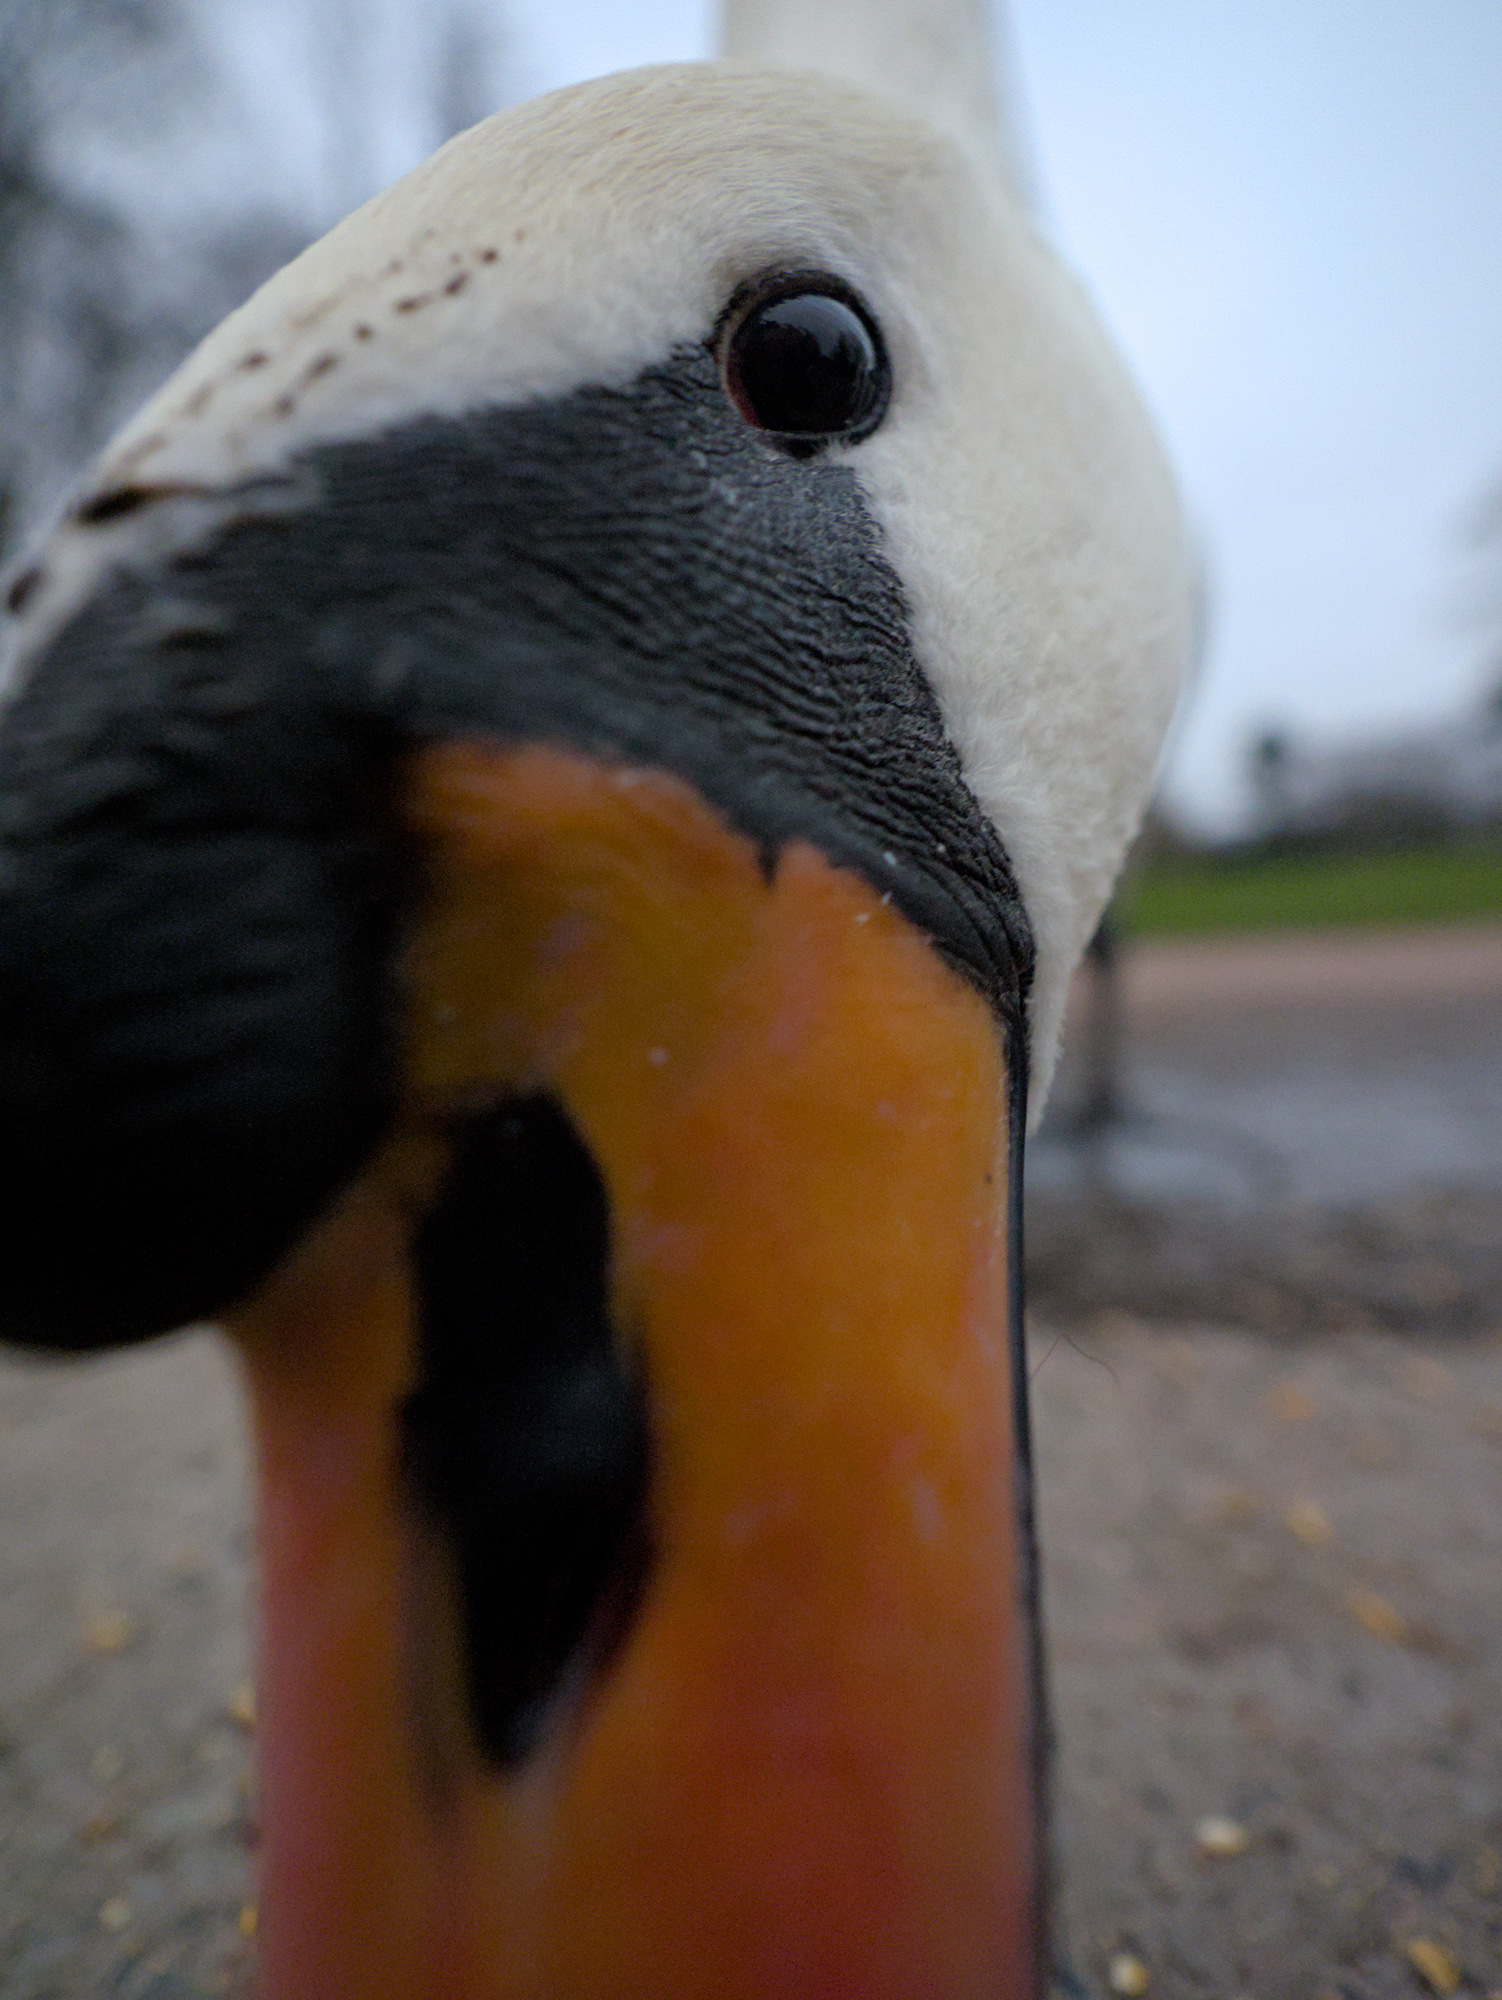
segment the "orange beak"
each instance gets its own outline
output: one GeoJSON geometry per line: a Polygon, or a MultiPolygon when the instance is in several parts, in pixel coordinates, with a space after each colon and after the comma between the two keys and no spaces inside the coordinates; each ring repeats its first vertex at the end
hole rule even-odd
{"type": "MultiPolygon", "coordinates": [[[[407,965],[406,1100],[400,1129],[377,1161],[232,1326],[249,1374],[259,1439],[264,1572],[262,1964],[267,2000],[951,2000],[1040,1989],[1040,1831],[1028,1549],[1008,1338],[1006,1066],[988,1005],[874,889],[800,842],[764,858],[681,782],[552,750],[451,747],[416,759],[408,814],[426,857],[428,894],[407,965]],[[443,1513],[413,1482],[410,1419],[434,1367],[431,1218],[448,1198],[471,1121],[511,1102],[550,1104],[594,1166],[609,1227],[603,1279],[615,1370],[641,1400],[648,1442],[638,1501],[552,1681],[499,1748],[468,1599],[487,1550],[458,1553],[443,1513]]],[[[481,1304],[498,1353],[528,1334],[503,1286],[481,1304]]]]}

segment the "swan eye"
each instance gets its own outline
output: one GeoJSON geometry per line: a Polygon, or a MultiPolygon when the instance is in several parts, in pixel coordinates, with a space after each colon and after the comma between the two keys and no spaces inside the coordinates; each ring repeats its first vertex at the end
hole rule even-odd
{"type": "Polygon", "coordinates": [[[794,455],[805,455],[832,441],[854,441],[873,432],[885,413],[891,390],[890,368],[879,330],[860,298],[838,280],[823,274],[799,274],[758,289],[748,302],[731,308],[720,343],[721,367],[728,395],[746,422],[767,432],[794,455]]]}

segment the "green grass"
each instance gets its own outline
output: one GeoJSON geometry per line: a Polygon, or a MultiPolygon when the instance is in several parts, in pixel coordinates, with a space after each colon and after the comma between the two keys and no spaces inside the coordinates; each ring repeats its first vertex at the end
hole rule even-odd
{"type": "Polygon", "coordinates": [[[1391,851],[1225,858],[1208,855],[1163,857],[1150,863],[1127,883],[1121,899],[1121,915],[1129,935],[1145,936],[1427,922],[1502,916],[1502,837],[1488,836],[1411,846],[1391,851]]]}

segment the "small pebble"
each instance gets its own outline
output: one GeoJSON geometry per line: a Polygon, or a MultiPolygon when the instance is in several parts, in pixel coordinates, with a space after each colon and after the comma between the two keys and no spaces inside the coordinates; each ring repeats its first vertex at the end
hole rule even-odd
{"type": "Polygon", "coordinates": [[[1119,1952],[1112,1957],[1107,1968],[1107,1983],[1112,1993],[1121,1996],[1123,2000],[1136,2000],[1147,1992],[1150,1983],[1147,1967],[1140,1958],[1129,1952],[1119,1952]]]}
{"type": "Polygon", "coordinates": [[[1402,1644],[1410,1637],[1410,1628],[1407,1620],[1387,1599],[1372,1591],[1359,1587],[1348,1592],[1345,1599],[1346,1609],[1359,1625],[1372,1636],[1393,1644],[1402,1644]]]}
{"type": "Polygon", "coordinates": [[[1432,1993],[1442,1996],[1451,1995],[1459,1989],[1461,1970],[1458,1960],[1446,1947],[1426,1938],[1415,1938],[1406,1945],[1406,1954],[1410,1963],[1432,1993]]]}
{"type": "Polygon", "coordinates": [[[1209,1815],[1198,1821],[1195,1830],[1195,1839],[1199,1852],[1208,1858],[1229,1859],[1245,1854],[1250,1846],[1250,1838],[1247,1829],[1233,1818],[1223,1815],[1209,1815]]]}
{"type": "Polygon", "coordinates": [[[85,1643],[91,1652],[108,1655],[115,1654],[125,1649],[137,1635],[133,1620],[124,1611],[110,1610],[93,1615],[85,1627],[85,1643]]]}
{"type": "Polygon", "coordinates": [[[131,1902],[126,1895],[118,1895],[107,1900],[101,1907],[99,1913],[99,1922],[104,1929],[111,1932],[121,1932],[131,1924],[133,1914],[131,1902]]]}
{"type": "Polygon", "coordinates": [[[1285,1527],[1306,1547],[1317,1548],[1328,1546],[1333,1539],[1333,1528],[1322,1507],[1315,1501],[1298,1501],[1286,1508],[1283,1518],[1285,1527]]]}
{"type": "Polygon", "coordinates": [[[1287,1379],[1274,1385],[1267,1398],[1268,1404],[1275,1417],[1284,1422],[1300,1422],[1308,1420],[1313,1414],[1314,1405],[1308,1394],[1297,1384],[1287,1379]]]}

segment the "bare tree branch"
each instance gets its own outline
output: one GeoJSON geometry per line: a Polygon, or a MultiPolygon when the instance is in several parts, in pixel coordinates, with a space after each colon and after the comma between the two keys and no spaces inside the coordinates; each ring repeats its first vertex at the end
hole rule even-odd
{"type": "Polygon", "coordinates": [[[47,509],[119,421],[220,317],[339,213],[366,197],[398,168],[494,107],[501,68],[495,0],[446,0],[415,13],[412,0],[326,0],[283,8],[294,70],[277,81],[309,104],[322,135],[302,179],[266,172],[283,156],[282,99],[257,103],[226,57],[226,26],[253,37],[275,20],[276,0],[0,0],[0,558],[47,509]],[[403,134],[393,150],[393,118],[403,134]]]}

